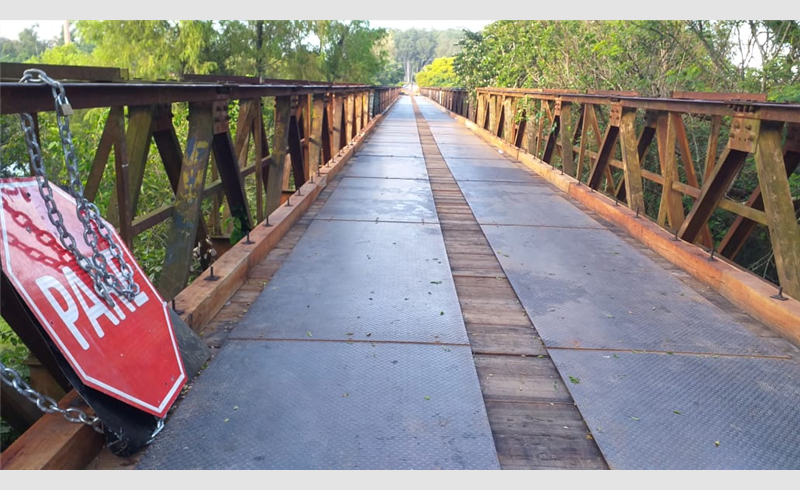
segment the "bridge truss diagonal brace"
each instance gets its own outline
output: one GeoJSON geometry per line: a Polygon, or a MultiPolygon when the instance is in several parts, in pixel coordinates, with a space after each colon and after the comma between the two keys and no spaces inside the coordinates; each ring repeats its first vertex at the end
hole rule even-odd
{"type": "Polygon", "coordinates": [[[780,284],[788,295],[800,299],[800,232],[787,176],[785,171],[783,151],[781,145],[783,123],[762,121],[755,154],[756,166],[762,193],[764,206],[780,284]]]}
{"type": "Polygon", "coordinates": [[[166,300],[173,298],[183,289],[188,279],[193,259],[193,249],[201,215],[201,207],[209,159],[212,149],[214,121],[213,106],[212,102],[198,102],[189,104],[189,130],[176,195],[176,201],[172,213],[171,225],[167,233],[167,247],[165,260],[159,285],[159,291],[166,300]]]}

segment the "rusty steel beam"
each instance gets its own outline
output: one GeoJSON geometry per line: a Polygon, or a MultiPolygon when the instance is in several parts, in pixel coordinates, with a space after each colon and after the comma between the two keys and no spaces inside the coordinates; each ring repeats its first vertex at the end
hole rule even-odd
{"type": "Polygon", "coordinates": [[[672,98],[662,98],[625,95],[627,92],[617,92],[594,94],[577,94],[554,90],[510,89],[504,88],[480,88],[478,94],[482,94],[499,96],[512,94],[517,95],[526,95],[532,98],[544,100],[554,100],[558,97],[565,102],[607,105],[617,103],[624,107],[650,110],[724,116],[732,117],[743,112],[756,112],[752,117],[756,119],[790,122],[800,122],[800,104],[791,104],[750,101],[710,100],[692,100],[672,98]]]}
{"type": "MultiPolygon", "coordinates": [[[[301,85],[277,84],[261,85],[201,84],[171,83],[64,83],[65,91],[73,109],[135,105],[151,105],[184,102],[216,101],[310,94],[334,93],[341,94],[353,94],[369,87],[365,85],[357,86],[301,85]]],[[[4,82],[0,84],[0,92],[3,96],[3,103],[0,107],[0,114],[13,114],[25,112],[54,111],[54,105],[50,88],[43,84],[4,82]]]]}

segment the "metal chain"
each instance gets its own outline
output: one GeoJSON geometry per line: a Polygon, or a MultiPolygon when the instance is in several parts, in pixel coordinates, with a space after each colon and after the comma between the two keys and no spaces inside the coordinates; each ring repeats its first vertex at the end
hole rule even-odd
{"type": "Polygon", "coordinates": [[[97,432],[103,434],[104,432],[102,423],[98,417],[86,414],[85,412],[77,408],[72,407],[65,409],[59,407],[57,401],[50,397],[33,390],[17,371],[12,368],[6,367],[0,360],[0,377],[2,377],[2,382],[12,387],[19,393],[32,402],[43,412],[48,413],[60,413],[68,421],[74,423],[82,423],[91,427],[97,432]]]}
{"type": "Polygon", "coordinates": [[[111,290],[131,301],[138,294],[140,289],[133,279],[133,269],[126,261],[110,230],[102,221],[97,207],[83,196],[83,188],[78,169],[76,154],[69,125],[69,117],[73,111],[66,96],[63,85],[49,77],[42,70],[28,69],[24,73],[20,83],[46,83],[51,89],[54,99],[57,122],[66,166],[70,180],[70,192],[77,204],[76,213],[84,228],[83,234],[84,242],[93,249],[91,257],[84,256],[77,248],[74,237],[67,231],[63,223],[63,217],[57,208],[50,185],[45,172],[42,156],[41,148],[36,137],[32,116],[27,113],[21,114],[21,124],[29,155],[42,198],[44,199],[50,221],[56,227],[62,245],[73,254],[78,264],[92,278],[95,292],[110,304],[114,303],[108,291],[111,290]],[[106,258],[98,247],[98,235],[107,242],[112,258],[117,260],[124,283],[110,270],[106,258]]]}

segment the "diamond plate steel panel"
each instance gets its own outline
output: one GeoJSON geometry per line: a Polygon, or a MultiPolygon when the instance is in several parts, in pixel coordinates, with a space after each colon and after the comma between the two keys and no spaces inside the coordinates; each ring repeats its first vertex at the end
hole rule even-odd
{"type": "Polygon", "coordinates": [[[445,160],[454,177],[458,181],[468,181],[472,180],[489,181],[507,181],[522,182],[541,185],[546,185],[545,181],[536,175],[531,171],[518,167],[514,163],[504,159],[479,160],[471,159],[458,159],[450,158],[445,160]]]}
{"type": "Polygon", "coordinates": [[[423,156],[421,144],[417,142],[418,143],[370,143],[364,146],[358,154],[363,155],[393,156],[400,157],[413,157],[422,158],[423,156]]]}
{"type": "Polygon", "coordinates": [[[430,126],[430,130],[435,137],[446,136],[471,136],[477,138],[470,130],[462,126],[458,125],[455,126],[451,125],[443,125],[430,126]]]}
{"type": "Polygon", "coordinates": [[[779,351],[732,319],[728,315],[685,284],[608,230],[484,226],[484,230],[522,304],[548,347],[574,347],[756,355],[782,355],[779,351]]]}
{"type": "Polygon", "coordinates": [[[434,223],[438,221],[430,185],[427,181],[411,180],[349,178],[345,177],[340,182],[337,188],[317,215],[317,219],[336,219],[416,222],[434,223]]]}
{"type": "Polygon", "coordinates": [[[487,160],[501,158],[504,154],[502,151],[491,147],[487,145],[471,145],[449,144],[438,144],[438,147],[445,160],[452,158],[487,160]]]}
{"type": "Polygon", "coordinates": [[[450,134],[434,135],[437,144],[469,146],[482,146],[491,148],[473,134],[457,133],[459,134],[450,134]]]}
{"type": "Polygon", "coordinates": [[[618,469],[800,469],[800,366],[794,361],[737,357],[619,353],[551,349],[550,353],[564,379],[575,378],[579,383],[566,383],[610,467],[618,469]]]}
{"type": "Polygon", "coordinates": [[[424,158],[391,157],[373,156],[367,155],[363,156],[359,155],[350,160],[353,164],[347,172],[347,177],[358,177],[381,178],[427,180],[428,176],[424,158]]]}
{"type": "Polygon", "coordinates": [[[259,338],[411,341],[469,344],[439,225],[329,221],[315,220],[232,333],[234,337],[259,338]]]}
{"type": "Polygon", "coordinates": [[[375,132],[366,142],[367,146],[374,143],[377,144],[384,144],[382,143],[395,144],[399,143],[406,144],[420,144],[419,136],[415,133],[400,133],[396,132],[392,133],[381,133],[375,132]]]}
{"type": "Polygon", "coordinates": [[[560,196],[555,189],[537,179],[534,184],[509,182],[500,183],[494,182],[460,181],[459,185],[473,212],[480,224],[524,225],[543,226],[576,226],[601,228],[601,225],[560,196]]]}
{"type": "Polygon", "coordinates": [[[139,469],[499,469],[497,457],[469,347],[358,343],[229,341],[187,394],[139,464],[139,469]]]}

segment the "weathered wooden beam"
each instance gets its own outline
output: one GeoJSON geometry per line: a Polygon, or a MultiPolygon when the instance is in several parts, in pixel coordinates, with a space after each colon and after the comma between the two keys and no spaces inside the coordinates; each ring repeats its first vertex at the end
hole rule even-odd
{"type": "Polygon", "coordinates": [[[272,158],[268,170],[268,183],[265,202],[266,206],[266,214],[269,215],[280,206],[281,201],[283,178],[288,145],[291,114],[292,106],[291,97],[275,97],[275,106],[273,148],[272,158]]]}
{"type": "Polygon", "coordinates": [[[506,120],[505,102],[507,98],[504,96],[499,96],[496,102],[496,108],[497,114],[495,120],[496,125],[494,129],[494,134],[502,139],[504,138],[504,131],[506,120]]]}
{"type": "MultiPolygon", "coordinates": [[[[130,106],[128,110],[128,126],[126,134],[126,139],[128,167],[128,184],[130,204],[130,215],[135,217],[148,157],[152,132],[152,125],[154,113],[154,106],[130,106]]],[[[116,191],[114,189],[107,212],[106,219],[114,225],[119,225],[120,212],[117,204],[119,200],[116,191]]]]}
{"type": "MultiPolygon", "coordinates": [[[[323,122],[325,114],[325,94],[314,96],[312,102],[312,109],[309,144],[309,154],[308,169],[309,175],[314,175],[324,163],[323,154],[324,141],[323,140],[323,122]]],[[[376,96],[375,100],[378,100],[376,96]]]]}
{"type": "Polygon", "coordinates": [[[520,115],[520,120],[516,131],[515,136],[513,143],[515,147],[527,150],[527,143],[528,127],[527,120],[528,114],[524,109],[520,115]]]}
{"type": "MultiPolygon", "coordinates": [[[[735,258],[756,226],[758,222],[740,215],[734,221],[719,246],[719,253],[729,258],[735,258]]],[[[786,175],[791,175],[800,165],[800,125],[790,124],[784,148],[784,163],[786,175]]],[[[757,185],[747,202],[747,206],[759,211],[764,211],[763,198],[760,185],[757,185]]]]}
{"type": "Polygon", "coordinates": [[[354,132],[355,96],[352,94],[347,94],[345,101],[345,117],[344,121],[345,133],[344,131],[345,138],[343,146],[345,146],[351,142],[355,134],[354,132]]]}
{"type": "Polygon", "coordinates": [[[642,185],[641,166],[639,154],[637,137],[635,128],[636,110],[623,110],[620,122],[620,139],[624,169],[623,167],[626,191],[626,197],[629,208],[641,213],[645,213],[644,200],[644,194],[642,185]]]}
{"type": "Polygon", "coordinates": [[[303,173],[306,177],[310,176],[310,167],[311,137],[310,138],[311,133],[313,104],[313,94],[309,94],[304,97],[300,97],[303,102],[302,129],[303,164],[304,168],[303,173]]]}
{"type": "MultiPolygon", "coordinates": [[[[249,143],[253,130],[253,125],[257,115],[260,111],[260,99],[251,99],[239,101],[239,114],[237,120],[236,130],[234,144],[235,153],[240,167],[246,166],[249,149],[249,143]]],[[[256,155],[257,160],[260,157],[256,155]]]]}
{"type": "Polygon", "coordinates": [[[659,160],[663,182],[661,197],[658,213],[657,221],[660,226],[665,227],[667,218],[671,227],[675,229],[681,226],[685,218],[681,194],[673,188],[673,183],[679,182],[675,152],[676,144],[675,126],[671,123],[672,113],[660,113],[657,124],[659,160]]]}
{"type": "Polygon", "coordinates": [[[767,218],[770,238],[780,284],[787,295],[800,300],[800,232],[785,167],[783,153],[781,145],[783,124],[769,121],[761,121],[755,155],[756,165],[763,198],[764,208],[767,218]]]}
{"type": "Polygon", "coordinates": [[[579,182],[582,181],[583,171],[583,164],[585,153],[587,149],[587,130],[590,123],[589,121],[590,117],[589,113],[590,105],[584,103],[582,110],[582,114],[580,124],[581,125],[580,132],[580,143],[577,162],[576,163],[576,170],[573,175],[579,182]]]}
{"type": "MultiPolygon", "coordinates": [[[[183,152],[174,126],[172,122],[173,114],[169,105],[157,106],[154,115],[152,137],[155,143],[170,184],[174,196],[177,192],[183,158],[183,152]]],[[[162,207],[132,220],[131,228],[133,237],[171,216],[171,213],[163,218],[159,211],[164,211],[162,207]]],[[[198,228],[196,240],[203,248],[207,247],[206,238],[210,235],[205,220],[201,217],[198,228]]]]}
{"type": "Polygon", "coordinates": [[[362,93],[354,94],[354,134],[360,134],[362,128],[363,118],[363,106],[362,93]]]}
{"type": "MultiPolygon", "coordinates": [[[[322,120],[322,162],[329,162],[335,153],[334,151],[333,132],[333,118],[332,114],[334,101],[332,95],[325,95],[322,120]]],[[[381,100],[381,104],[383,104],[383,100],[381,100]]]]}
{"type": "Polygon", "coordinates": [[[561,131],[560,116],[555,116],[545,147],[544,151],[542,155],[542,160],[547,163],[551,163],[554,152],[556,145],[556,141],[561,131]]]}
{"type": "Polygon", "coordinates": [[[294,116],[290,118],[288,140],[289,152],[291,159],[292,173],[294,178],[295,188],[301,187],[309,177],[305,173],[305,167],[301,142],[300,139],[300,124],[294,116]]]}
{"type": "Polygon", "coordinates": [[[117,198],[117,208],[119,215],[119,230],[121,238],[128,248],[132,249],[134,235],[132,229],[133,210],[130,189],[128,184],[130,180],[127,144],[126,139],[122,137],[122,132],[118,128],[124,128],[124,115],[122,107],[116,107],[111,109],[109,115],[109,119],[113,118],[116,129],[114,143],[116,183],[115,189],[117,198]]]}
{"type": "MultiPolygon", "coordinates": [[[[84,189],[84,195],[91,203],[95,200],[110,154],[113,144],[117,137],[120,131],[117,125],[117,120],[110,111],[107,117],[105,125],[102,133],[84,189]]],[[[37,139],[42,143],[37,134],[37,139]]]]}
{"type": "Polygon", "coordinates": [[[748,152],[734,149],[727,146],[721,155],[713,173],[701,189],[701,193],[689,214],[684,221],[679,230],[679,235],[683,240],[694,243],[700,235],[704,226],[710,218],[714,210],[722,199],[744,163],[748,152]]]}
{"type": "Polygon", "coordinates": [[[703,182],[708,179],[713,171],[715,161],[716,163],[718,145],[722,119],[722,116],[712,116],[712,119],[706,155],[704,171],[703,182]]]}
{"type": "Polygon", "coordinates": [[[252,227],[248,202],[244,190],[243,180],[237,159],[234,152],[234,145],[229,132],[214,134],[212,145],[214,158],[225,193],[231,217],[238,221],[241,232],[246,234],[252,227]]]}
{"type": "MultiPolygon", "coordinates": [[[[646,154],[655,136],[657,116],[654,112],[647,112],[645,119],[645,125],[638,139],[638,153],[641,166],[644,172],[646,154]]],[[[615,196],[620,201],[627,202],[626,188],[624,182],[624,175],[615,187],[615,196]]],[[[613,158],[609,163],[613,164],[613,158]]]]}
{"type": "Polygon", "coordinates": [[[202,195],[204,187],[213,138],[214,115],[212,102],[199,102],[189,104],[189,127],[186,148],[183,159],[172,217],[171,225],[167,233],[167,250],[158,289],[166,301],[174,298],[184,287],[188,279],[193,258],[192,252],[201,216],[202,195]]]}
{"type": "Polygon", "coordinates": [[[515,142],[515,136],[514,129],[516,121],[516,109],[517,103],[515,98],[511,97],[507,97],[504,102],[503,109],[505,116],[505,122],[503,130],[504,140],[512,144],[515,142]]]}
{"type": "Polygon", "coordinates": [[[573,148],[573,143],[575,136],[572,126],[571,119],[571,104],[567,102],[561,102],[559,121],[561,145],[562,167],[564,172],[570,175],[575,175],[575,168],[573,148]]]}
{"type": "MultiPolygon", "coordinates": [[[[693,161],[690,146],[683,119],[680,114],[671,113],[675,115],[670,119],[675,128],[675,132],[683,163],[686,181],[689,185],[695,187],[700,187],[693,161]]],[[[699,242],[706,247],[711,247],[714,245],[709,226],[706,224],[701,232],[699,242]]]]}
{"type": "Polygon", "coordinates": [[[499,114],[498,111],[498,102],[499,96],[495,95],[488,95],[488,129],[493,135],[497,135],[498,119],[499,114]]]}
{"type": "Polygon", "coordinates": [[[345,96],[337,94],[332,96],[328,114],[330,118],[331,156],[335,156],[346,144],[344,132],[345,130],[344,117],[344,113],[346,109],[345,96]]]}
{"type": "MultiPolygon", "coordinates": [[[[607,176],[606,172],[608,169],[608,162],[611,157],[619,135],[619,118],[621,115],[621,108],[618,108],[618,112],[614,118],[612,109],[612,117],[607,127],[598,155],[590,172],[588,184],[591,188],[596,190],[600,187],[603,177],[607,176]]],[[[609,184],[613,185],[613,181],[609,184]]]]}
{"type": "Polygon", "coordinates": [[[362,116],[363,120],[362,121],[362,129],[366,129],[367,126],[370,120],[369,106],[370,92],[363,92],[363,105],[362,116]]]}

